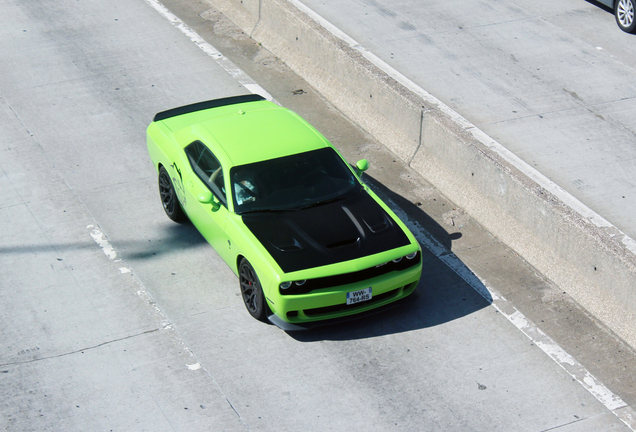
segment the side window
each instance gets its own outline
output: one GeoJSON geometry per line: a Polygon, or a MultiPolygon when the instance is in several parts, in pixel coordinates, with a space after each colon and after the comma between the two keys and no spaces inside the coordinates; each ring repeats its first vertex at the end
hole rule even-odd
{"type": "Polygon", "coordinates": [[[227,205],[223,176],[223,172],[220,164],[218,160],[208,148],[201,141],[195,141],[185,148],[189,161],[193,170],[198,176],[210,189],[219,199],[223,204],[227,205]]]}

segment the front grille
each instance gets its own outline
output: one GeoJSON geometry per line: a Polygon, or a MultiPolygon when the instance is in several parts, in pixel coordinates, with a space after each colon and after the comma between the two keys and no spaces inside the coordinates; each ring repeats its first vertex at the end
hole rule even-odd
{"type": "Polygon", "coordinates": [[[288,289],[279,289],[280,295],[293,295],[306,294],[318,289],[339,286],[359,282],[376,277],[387,274],[394,271],[402,271],[415,266],[419,264],[421,260],[421,254],[418,250],[416,257],[409,259],[404,258],[398,263],[391,261],[385,264],[362,270],[355,272],[313,279],[307,280],[301,287],[294,284],[288,289]]]}
{"type": "Polygon", "coordinates": [[[353,311],[382,301],[398,294],[403,287],[401,287],[376,296],[373,296],[371,300],[359,303],[353,305],[341,304],[325,307],[304,310],[305,315],[311,317],[344,311],[353,311]]]}

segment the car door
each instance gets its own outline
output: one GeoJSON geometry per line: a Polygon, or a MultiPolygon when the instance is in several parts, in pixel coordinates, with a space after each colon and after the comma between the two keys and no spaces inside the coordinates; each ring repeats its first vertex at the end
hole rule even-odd
{"type": "Polygon", "coordinates": [[[224,180],[225,173],[219,161],[208,147],[200,141],[194,141],[184,149],[192,169],[184,180],[188,216],[197,229],[227,263],[232,266],[230,251],[231,242],[225,231],[225,226],[228,216],[227,201],[224,180]]]}

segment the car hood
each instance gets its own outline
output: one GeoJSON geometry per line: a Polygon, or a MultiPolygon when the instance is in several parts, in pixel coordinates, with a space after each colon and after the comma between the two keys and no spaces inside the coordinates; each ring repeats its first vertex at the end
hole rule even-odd
{"type": "Polygon", "coordinates": [[[393,218],[365,191],[352,197],[300,210],[281,212],[263,212],[246,214],[242,216],[244,223],[285,273],[352,260],[410,244],[410,240],[393,218]]]}

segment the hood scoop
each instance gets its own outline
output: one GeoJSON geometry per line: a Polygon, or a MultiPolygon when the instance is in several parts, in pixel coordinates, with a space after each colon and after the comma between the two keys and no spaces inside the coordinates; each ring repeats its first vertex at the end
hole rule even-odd
{"type": "Polygon", "coordinates": [[[299,251],[303,249],[303,247],[297,239],[293,237],[288,237],[287,239],[281,240],[275,242],[271,240],[269,242],[272,246],[282,252],[286,252],[299,251]]]}
{"type": "Polygon", "coordinates": [[[356,237],[358,238],[355,238],[344,240],[326,245],[326,248],[331,250],[355,244],[358,244],[360,241],[360,237],[356,237]]]}
{"type": "Polygon", "coordinates": [[[363,221],[367,227],[372,233],[376,234],[384,231],[389,228],[390,224],[387,219],[386,215],[382,214],[380,218],[375,218],[375,220],[371,220],[367,217],[363,217],[363,221]]]}

